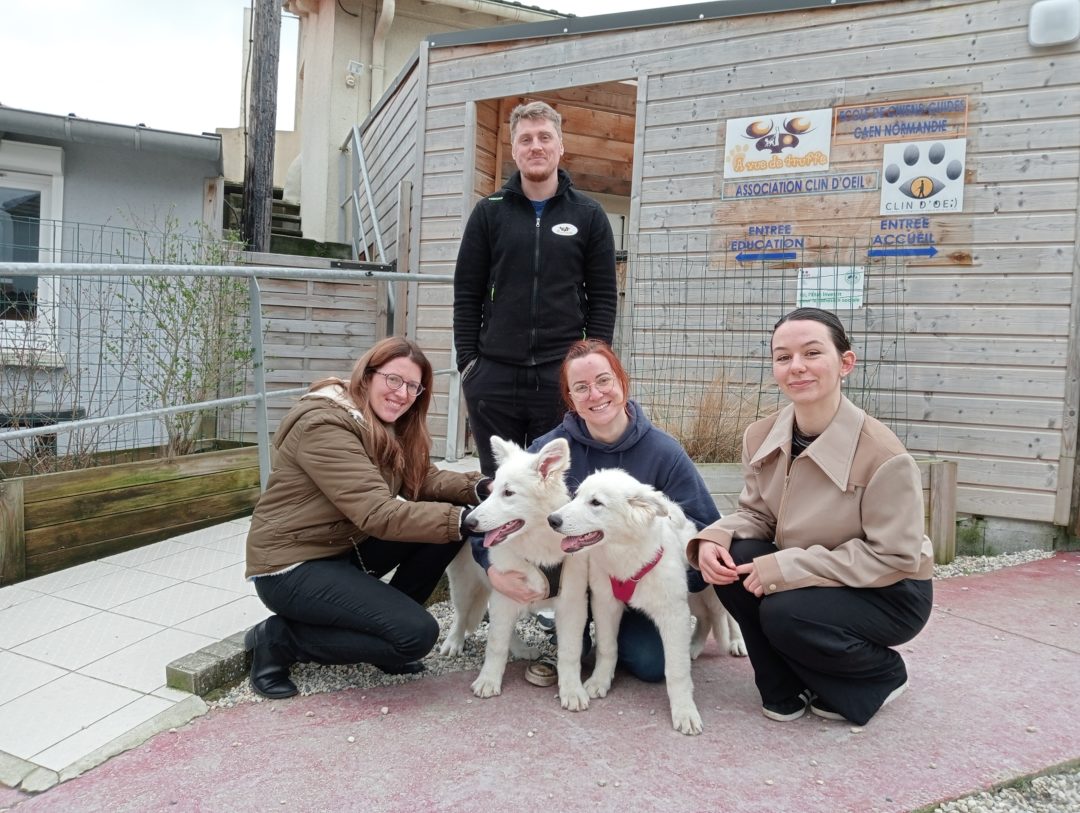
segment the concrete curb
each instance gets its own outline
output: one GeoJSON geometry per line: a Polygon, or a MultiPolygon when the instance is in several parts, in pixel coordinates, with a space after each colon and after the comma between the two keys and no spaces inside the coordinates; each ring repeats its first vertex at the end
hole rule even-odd
{"type": "Polygon", "coordinates": [[[173,661],[166,666],[166,678],[167,686],[202,697],[219,688],[236,683],[247,675],[250,667],[250,654],[244,650],[244,632],[238,632],[221,641],[173,661]]]}
{"type": "Polygon", "coordinates": [[[12,788],[18,788],[23,781],[28,776],[38,767],[32,763],[4,752],[0,751],[0,784],[12,788]]]}
{"type": "MultiPolygon", "coordinates": [[[[210,709],[201,697],[191,696],[179,702],[71,764],[59,772],[58,779],[62,783],[73,778],[123,752],[135,748],[159,733],[177,728],[206,713],[210,709]]],[[[29,790],[24,779],[23,790],[29,790]]]]}
{"type": "Polygon", "coordinates": [[[0,751],[0,784],[26,793],[35,794],[45,791],[60,783],[76,777],[125,751],[135,748],[162,731],[174,729],[207,712],[209,708],[201,697],[191,696],[175,704],[64,768],[58,772],[0,751]]]}

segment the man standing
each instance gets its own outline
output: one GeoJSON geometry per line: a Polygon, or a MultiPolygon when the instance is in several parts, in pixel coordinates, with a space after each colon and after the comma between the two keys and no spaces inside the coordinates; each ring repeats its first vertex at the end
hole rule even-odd
{"type": "Polygon", "coordinates": [[[496,469],[489,440],[493,434],[525,446],[560,423],[563,411],[559,382],[560,365],[570,344],[580,338],[598,338],[610,343],[613,337],[617,296],[613,234],[602,206],[573,188],[569,175],[558,167],[563,151],[561,116],[543,101],[516,106],[510,117],[512,155],[518,169],[499,192],[478,202],[466,226],[457,258],[454,288],[454,340],[469,417],[483,472],[490,477],[496,469]]]}

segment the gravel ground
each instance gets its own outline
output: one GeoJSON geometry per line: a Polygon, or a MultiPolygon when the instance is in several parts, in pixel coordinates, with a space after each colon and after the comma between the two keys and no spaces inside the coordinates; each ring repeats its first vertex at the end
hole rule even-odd
{"type": "MultiPolygon", "coordinates": [[[[1037,777],[1019,787],[975,794],[940,805],[928,813],[1080,813],[1080,768],[1073,767],[1067,771],[1037,777]]],[[[382,685],[392,685],[420,679],[416,676],[388,676],[370,665],[326,666],[299,664],[289,674],[302,695],[356,688],[362,689],[382,685]]],[[[935,566],[935,579],[941,579],[986,572],[1048,558],[1054,553],[1038,549],[994,556],[958,556],[950,565],[935,566]]],[[[453,657],[439,655],[437,647],[424,661],[426,669],[422,676],[435,676],[464,670],[479,671],[483,661],[486,621],[480,627],[476,635],[467,638],[464,655],[453,657]]],[[[265,702],[251,690],[250,682],[245,680],[217,697],[210,705],[225,708],[247,702],[265,702]]],[[[527,644],[539,647],[544,654],[555,655],[546,634],[533,620],[519,622],[518,631],[527,644]]],[[[428,608],[439,622],[442,640],[451,625],[453,612],[448,602],[443,601],[428,608]]]]}

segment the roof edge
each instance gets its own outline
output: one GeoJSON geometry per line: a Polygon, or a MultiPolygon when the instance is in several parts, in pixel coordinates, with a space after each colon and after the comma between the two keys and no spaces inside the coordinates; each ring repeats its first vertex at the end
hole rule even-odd
{"type": "Polygon", "coordinates": [[[572,36],[584,34],[761,14],[772,14],[790,11],[891,2],[896,0],[715,0],[711,2],[581,17],[572,16],[559,20],[545,21],[429,35],[426,39],[430,47],[436,48],[494,43],[514,40],[572,36]]]}
{"type": "Polygon", "coordinates": [[[216,162],[219,175],[223,170],[221,135],[215,134],[189,134],[150,128],[142,125],[125,125],[0,106],[0,137],[7,135],[33,136],[65,142],[125,147],[135,151],[161,152],[216,162]]]}

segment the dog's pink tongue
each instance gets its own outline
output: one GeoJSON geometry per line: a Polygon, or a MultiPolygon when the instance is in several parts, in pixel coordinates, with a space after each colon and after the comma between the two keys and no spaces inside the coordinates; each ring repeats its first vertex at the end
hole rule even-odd
{"type": "Polygon", "coordinates": [[[486,532],[484,538],[484,547],[489,548],[498,541],[501,528],[486,532]]]}

